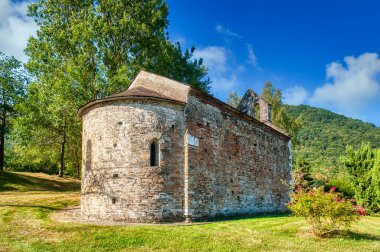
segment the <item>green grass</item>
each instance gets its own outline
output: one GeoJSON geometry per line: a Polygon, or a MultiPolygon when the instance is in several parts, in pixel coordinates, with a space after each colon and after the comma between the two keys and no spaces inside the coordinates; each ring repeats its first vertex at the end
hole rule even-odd
{"type": "Polygon", "coordinates": [[[311,233],[307,224],[303,219],[284,215],[262,216],[250,218],[238,218],[226,221],[218,221],[210,223],[187,226],[163,225],[120,226],[112,227],[58,222],[50,218],[50,214],[65,207],[79,204],[79,190],[73,190],[79,186],[79,181],[71,179],[60,179],[54,176],[39,174],[0,173],[0,220],[0,251],[127,251],[149,251],[153,250],[166,251],[308,251],[380,251],[380,217],[366,217],[352,227],[350,231],[332,238],[315,238],[311,233]],[[14,179],[6,184],[12,191],[5,191],[3,183],[6,177],[14,179]]]}
{"type": "Polygon", "coordinates": [[[45,173],[29,173],[25,172],[21,173],[6,172],[0,171],[0,192],[3,191],[60,191],[64,192],[71,191],[80,191],[80,183],[77,179],[67,178],[61,178],[57,176],[44,174],[45,173]]]}

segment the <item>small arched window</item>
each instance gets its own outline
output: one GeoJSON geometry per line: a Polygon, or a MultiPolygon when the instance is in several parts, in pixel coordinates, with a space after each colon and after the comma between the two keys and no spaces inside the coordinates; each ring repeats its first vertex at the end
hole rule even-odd
{"type": "Polygon", "coordinates": [[[153,140],[150,145],[150,166],[159,166],[159,146],[157,140],[153,140]]]}

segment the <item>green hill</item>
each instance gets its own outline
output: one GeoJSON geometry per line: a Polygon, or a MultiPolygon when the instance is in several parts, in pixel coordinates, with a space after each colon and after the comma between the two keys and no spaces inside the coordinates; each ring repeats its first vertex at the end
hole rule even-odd
{"type": "Polygon", "coordinates": [[[351,145],[355,148],[360,146],[362,142],[370,142],[373,147],[380,147],[380,129],[374,125],[363,121],[346,117],[327,110],[303,105],[297,106],[287,106],[287,112],[295,117],[301,116],[302,122],[302,128],[300,132],[299,144],[294,147],[294,154],[303,153],[312,165],[314,172],[321,172],[325,174],[335,173],[340,165],[339,160],[339,156],[345,153],[346,145],[351,145]]]}

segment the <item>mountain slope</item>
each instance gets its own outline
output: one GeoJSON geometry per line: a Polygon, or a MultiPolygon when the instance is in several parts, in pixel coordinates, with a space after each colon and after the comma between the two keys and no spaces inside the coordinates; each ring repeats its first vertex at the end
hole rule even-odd
{"type": "Polygon", "coordinates": [[[370,142],[373,147],[380,147],[380,128],[376,127],[372,124],[363,122],[363,121],[346,117],[324,109],[316,108],[304,105],[297,106],[287,106],[287,112],[291,115],[295,117],[301,116],[302,122],[302,128],[300,134],[299,144],[294,147],[295,154],[302,153],[306,156],[312,165],[314,172],[321,172],[326,174],[330,174],[337,170],[340,165],[339,160],[339,156],[345,153],[346,145],[351,145],[355,148],[360,146],[362,142],[370,142]]]}

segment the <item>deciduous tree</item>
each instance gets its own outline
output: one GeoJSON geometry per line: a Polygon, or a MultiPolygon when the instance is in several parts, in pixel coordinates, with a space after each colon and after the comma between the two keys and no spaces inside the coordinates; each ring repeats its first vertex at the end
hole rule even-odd
{"type": "Polygon", "coordinates": [[[28,78],[22,65],[20,61],[19,61],[13,57],[6,56],[4,53],[0,52],[0,170],[4,170],[4,163],[5,143],[6,135],[9,129],[9,119],[17,114],[15,108],[22,100],[25,95],[25,90],[28,78]]]}
{"type": "Polygon", "coordinates": [[[282,101],[282,94],[280,89],[275,89],[272,83],[268,81],[265,84],[261,95],[265,100],[271,104],[271,108],[272,120],[275,125],[283,129],[287,132],[292,136],[292,143],[297,143],[298,132],[302,126],[300,118],[294,118],[287,113],[284,105],[282,101]]]}
{"type": "Polygon", "coordinates": [[[53,161],[59,164],[59,175],[63,176],[65,164],[68,160],[71,165],[78,166],[80,149],[80,123],[75,113],[79,107],[90,100],[102,97],[125,90],[139,71],[143,69],[188,83],[208,93],[210,81],[206,78],[207,70],[202,63],[202,59],[192,59],[194,48],[183,51],[179,44],[171,43],[166,32],[168,24],[168,6],[164,0],[148,0],[144,1],[124,0],[92,0],[86,1],[64,0],[40,0],[29,6],[28,13],[35,21],[39,28],[36,36],[29,39],[26,52],[29,57],[27,68],[34,77],[34,82],[30,89],[28,102],[25,106],[25,125],[38,125],[34,133],[36,137],[28,142],[36,148],[44,147],[48,145],[59,154],[49,158],[59,159],[53,161]],[[67,155],[67,150],[71,150],[71,155],[67,155]],[[45,136],[41,136],[40,132],[44,132],[45,136]]]}
{"type": "Polygon", "coordinates": [[[231,91],[230,90],[229,95],[227,98],[227,104],[228,104],[233,107],[236,108],[237,108],[242,98],[242,97],[239,96],[236,91],[231,91]]]}

